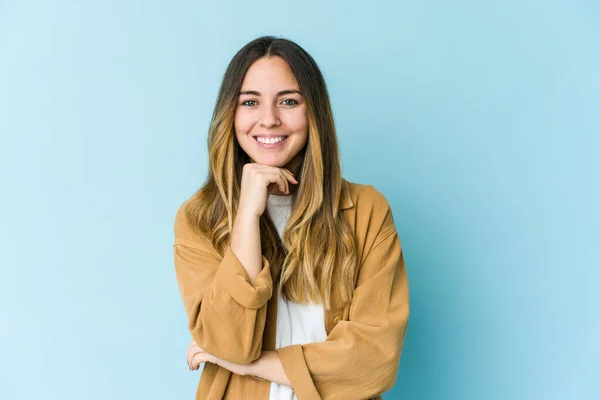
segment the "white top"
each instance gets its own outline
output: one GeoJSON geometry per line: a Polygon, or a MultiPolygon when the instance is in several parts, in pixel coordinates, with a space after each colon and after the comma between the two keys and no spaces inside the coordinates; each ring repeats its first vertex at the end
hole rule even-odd
{"type": "MultiPolygon", "coordinates": [[[[276,337],[276,349],[295,344],[302,344],[318,342],[324,342],[327,336],[324,324],[324,309],[322,304],[302,304],[287,301],[281,296],[281,292],[278,292],[276,337]]],[[[291,213],[292,196],[276,195],[270,194],[267,200],[266,208],[271,219],[276,227],[281,238],[291,213]]],[[[292,389],[286,386],[271,382],[269,400],[298,400],[292,389]]]]}

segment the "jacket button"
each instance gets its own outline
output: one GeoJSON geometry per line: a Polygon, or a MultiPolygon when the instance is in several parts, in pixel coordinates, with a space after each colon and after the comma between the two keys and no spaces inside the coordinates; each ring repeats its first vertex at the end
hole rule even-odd
{"type": "Polygon", "coordinates": [[[336,316],[334,320],[334,325],[338,325],[337,324],[342,318],[342,316],[336,316]]]}
{"type": "Polygon", "coordinates": [[[270,322],[267,318],[266,323],[267,326],[270,325],[270,322]]]}

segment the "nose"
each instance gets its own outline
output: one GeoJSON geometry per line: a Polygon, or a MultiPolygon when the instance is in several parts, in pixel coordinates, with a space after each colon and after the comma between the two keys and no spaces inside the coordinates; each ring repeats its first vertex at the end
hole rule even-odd
{"type": "Polygon", "coordinates": [[[271,105],[267,105],[263,107],[261,116],[260,125],[263,127],[268,127],[277,126],[279,123],[279,119],[277,107],[271,105]]]}

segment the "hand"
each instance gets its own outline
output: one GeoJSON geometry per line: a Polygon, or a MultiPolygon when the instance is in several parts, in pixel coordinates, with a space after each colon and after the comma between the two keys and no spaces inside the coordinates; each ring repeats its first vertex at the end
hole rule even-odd
{"type": "Polygon", "coordinates": [[[216,357],[206,352],[198,346],[196,342],[193,339],[188,347],[186,356],[188,365],[191,370],[197,370],[200,364],[204,362],[211,362],[216,364],[216,357]]]}
{"type": "Polygon", "coordinates": [[[291,172],[287,169],[256,163],[246,163],[243,167],[241,186],[239,213],[249,213],[253,216],[260,217],[265,211],[267,198],[277,187],[281,193],[289,194],[289,183],[298,184],[297,180],[291,172]]]}
{"type": "Polygon", "coordinates": [[[220,359],[206,352],[198,346],[193,338],[187,350],[187,360],[190,370],[195,370],[199,369],[200,364],[204,362],[210,362],[218,365],[238,375],[248,375],[250,372],[250,366],[237,364],[220,359]]]}

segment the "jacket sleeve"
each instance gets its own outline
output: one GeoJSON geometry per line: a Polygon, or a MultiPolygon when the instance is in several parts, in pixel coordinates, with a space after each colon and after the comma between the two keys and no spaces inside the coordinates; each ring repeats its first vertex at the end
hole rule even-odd
{"type": "Polygon", "coordinates": [[[403,252],[390,210],[360,269],[349,314],[348,321],[338,321],[324,342],[291,345],[277,349],[281,363],[299,400],[327,399],[367,399],[380,395],[393,387],[397,375],[409,314],[409,290],[403,252]]]}
{"type": "Polygon", "coordinates": [[[268,260],[263,256],[262,261],[263,267],[252,285],[244,267],[229,246],[221,259],[214,251],[208,239],[197,235],[186,222],[183,204],[177,212],[174,226],[175,240],[173,245],[175,270],[178,284],[187,316],[189,330],[193,338],[202,349],[219,358],[239,364],[248,364],[260,357],[262,345],[262,337],[266,319],[267,303],[273,292],[273,283],[268,260]]]}

